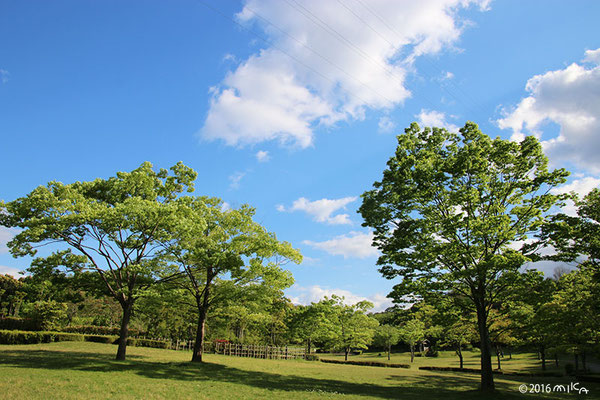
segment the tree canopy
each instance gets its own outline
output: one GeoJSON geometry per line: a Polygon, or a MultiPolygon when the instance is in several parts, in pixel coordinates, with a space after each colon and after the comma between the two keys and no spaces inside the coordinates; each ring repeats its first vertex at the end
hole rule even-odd
{"type": "Polygon", "coordinates": [[[364,219],[363,226],[374,228],[374,245],[382,252],[377,262],[380,272],[387,278],[401,277],[403,281],[394,287],[394,296],[417,295],[432,291],[453,291],[468,297],[476,308],[482,352],[481,389],[490,391],[494,387],[490,355],[488,314],[497,297],[519,277],[519,268],[530,259],[528,252],[519,245],[540,229],[549,210],[567,196],[554,194],[551,189],[565,182],[568,172],[563,169],[550,171],[540,143],[533,137],[527,137],[520,143],[490,137],[481,132],[475,123],[469,122],[456,134],[441,128],[420,128],[415,122],[399,136],[396,151],[387,163],[382,180],[374,183],[374,188],[362,194],[363,201],[359,211],[364,219]]]}

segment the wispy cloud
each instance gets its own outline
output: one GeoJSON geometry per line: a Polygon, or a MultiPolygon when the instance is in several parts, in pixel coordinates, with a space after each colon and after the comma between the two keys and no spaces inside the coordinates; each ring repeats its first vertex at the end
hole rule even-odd
{"type": "Polygon", "coordinates": [[[245,177],[246,173],[247,172],[236,172],[228,177],[230,182],[229,188],[233,190],[239,189],[241,182],[241,180],[245,177]]]}
{"type": "Polygon", "coordinates": [[[374,257],[379,254],[378,250],[372,246],[373,234],[372,232],[367,233],[357,232],[350,232],[349,234],[337,236],[329,240],[318,242],[307,240],[303,241],[303,244],[308,245],[312,247],[326,252],[332,255],[340,255],[346,258],[362,258],[374,257]]]}
{"type": "Polygon", "coordinates": [[[305,305],[322,300],[325,296],[330,298],[334,294],[344,298],[344,304],[352,305],[365,300],[370,301],[375,307],[371,310],[375,312],[383,311],[393,305],[392,300],[388,298],[382,293],[378,293],[368,296],[357,295],[348,290],[336,288],[324,288],[318,285],[303,287],[298,285],[294,285],[287,291],[293,303],[298,304],[305,305]]]}
{"type": "Polygon", "coordinates": [[[268,151],[264,151],[260,150],[255,155],[258,162],[266,162],[270,160],[270,156],[268,151]]]}
{"type": "Polygon", "coordinates": [[[315,221],[334,225],[345,224],[351,224],[349,216],[347,213],[333,215],[337,210],[344,209],[350,203],[355,201],[358,197],[348,197],[337,199],[329,199],[325,198],[314,201],[307,200],[309,199],[302,197],[293,202],[292,206],[287,209],[282,205],[277,205],[277,210],[281,212],[288,211],[302,211],[311,216],[312,216],[315,221]]]}

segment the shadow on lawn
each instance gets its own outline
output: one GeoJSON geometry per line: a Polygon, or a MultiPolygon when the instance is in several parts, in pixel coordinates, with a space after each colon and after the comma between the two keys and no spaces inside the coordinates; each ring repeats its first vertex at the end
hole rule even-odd
{"type": "Polygon", "coordinates": [[[13,350],[0,352],[0,364],[8,367],[46,369],[72,370],[98,372],[112,372],[125,371],[149,378],[199,382],[204,381],[226,382],[251,386],[269,390],[280,390],[292,392],[319,392],[369,396],[387,399],[411,399],[420,397],[426,399],[503,398],[521,398],[517,393],[513,394],[504,392],[493,395],[483,396],[475,390],[465,391],[449,390],[445,388],[464,385],[475,387],[476,383],[471,377],[433,375],[416,375],[409,377],[406,386],[402,386],[403,377],[392,375],[391,380],[401,386],[384,386],[375,384],[355,383],[338,380],[279,374],[255,371],[249,371],[214,363],[193,364],[188,362],[184,363],[173,363],[145,361],[143,357],[128,356],[128,361],[114,361],[109,355],[80,352],[71,352],[44,350],[13,350]]]}

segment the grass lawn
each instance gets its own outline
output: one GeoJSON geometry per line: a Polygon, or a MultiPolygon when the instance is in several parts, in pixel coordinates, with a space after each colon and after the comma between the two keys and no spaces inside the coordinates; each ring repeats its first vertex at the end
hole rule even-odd
{"type": "MultiPolygon", "coordinates": [[[[64,399],[71,398],[94,399],[130,399],[134,398],[155,399],[255,399],[297,399],[332,398],[355,399],[422,399],[533,398],[559,398],[567,396],[557,394],[545,395],[533,394],[521,395],[518,390],[519,384],[568,384],[573,378],[535,378],[496,376],[498,394],[483,397],[475,390],[479,380],[478,375],[446,372],[421,371],[417,369],[396,369],[330,364],[303,361],[265,360],[216,355],[206,355],[206,363],[199,365],[189,363],[190,352],[128,347],[128,360],[124,362],[113,361],[117,346],[86,342],[60,342],[35,345],[0,345],[0,398],[13,399],[64,399]]],[[[591,397],[599,396],[600,385],[585,383],[591,397]]],[[[404,358],[395,362],[407,362],[404,358]]]]}

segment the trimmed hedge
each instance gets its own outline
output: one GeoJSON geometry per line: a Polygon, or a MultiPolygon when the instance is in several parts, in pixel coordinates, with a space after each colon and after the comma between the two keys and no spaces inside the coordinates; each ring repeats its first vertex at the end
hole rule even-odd
{"type": "Polygon", "coordinates": [[[0,330],[7,330],[30,331],[39,331],[40,329],[39,325],[34,320],[26,318],[8,317],[0,318],[0,330]]]}
{"type": "MultiPolygon", "coordinates": [[[[525,376],[530,376],[553,377],[560,377],[564,376],[560,373],[554,372],[505,372],[501,370],[493,370],[492,373],[502,375],[525,376]]],[[[418,368],[421,370],[444,371],[474,373],[478,374],[482,371],[479,369],[469,368],[449,367],[437,367],[423,366],[418,368]]]]}
{"type": "MultiPolygon", "coordinates": [[[[77,333],[92,335],[119,335],[120,331],[119,327],[102,326],[86,325],[81,325],[77,326],[68,326],[63,328],[62,331],[66,332],[77,333]]],[[[130,336],[138,336],[142,335],[142,332],[131,327],[128,331],[130,336]]]]}
{"type": "Polygon", "coordinates": [[[410,368],[410,364],[396,364],[379,362],[367,361],[346,361],[338,360],[324,359],[319,360],[325,363],[344,364],[364,366],[384,367],[391,368],[406,368],[406,369],[410,368]]]}
{"type": "MultiPolygon", "coordinates": [[[[30,344],[47,343],[63,341],[83,341],[110,344],[118,344],[118,337],[113,335],[86,335],[74,333],[39,331],[34,331],[0,330],[0,344],[30,344]]],[[[170,348],[170,343],[166,341],[128,338],[128,346],[146,347],[166,349],[170,348]]]]}
{"type": "Polygon", "coordinates": [[[308,354],[305,356],[305,360],[308,361],[318,361],[321,359],[316,355],[312,354],[308,354]]]}
{"type": "Polygon", "coordinates": [[[29,344],[46,343],[64,341],[84,341],[84,336],[80,334],[64,333],[60,332],[30,331],[4,330],[0,330],[0,344],[29,344]]]}

